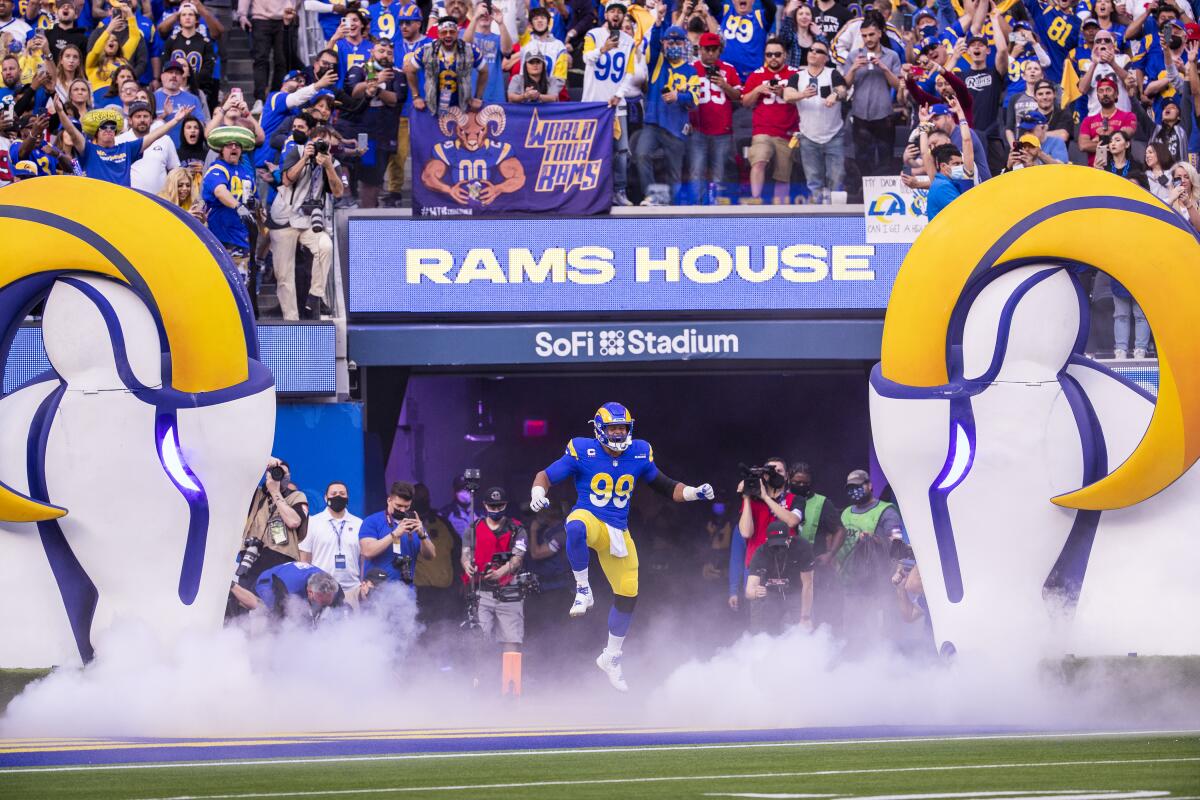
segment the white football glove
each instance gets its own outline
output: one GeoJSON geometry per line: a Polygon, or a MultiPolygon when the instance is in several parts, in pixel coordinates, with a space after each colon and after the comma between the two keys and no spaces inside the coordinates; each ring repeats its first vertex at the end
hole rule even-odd
{"type": "Polygon", "coordinates": [[[683,491],[683,497],[685,501],[695,501],[701,499],[710,500],[714,499],[714,490],[710,484],[705,483],[698,487],[694,487],[686,486],[683,491]]]}
{"type": "Polygon", "coordinates": [[[531,490],[530,508],[535,513],[539,512],[547,508],[551,504],[546,495],[546,491],[543,487],[535,485],[531,490]]]}

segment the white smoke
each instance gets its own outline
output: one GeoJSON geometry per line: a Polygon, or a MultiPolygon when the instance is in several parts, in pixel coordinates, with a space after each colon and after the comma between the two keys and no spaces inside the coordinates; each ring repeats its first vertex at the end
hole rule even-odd
{"type": "MultiPolygon", "coordinates": [[[[3,736],[225,736],[280,732],[553,725],[695,726],[709,728],[927,724],[1103,729],[1200,726],[1200,683],[1184,661],[1134,659],[1090,663],[1069,679],[1035,659],[995,655],[976,663],[904,658],[887,646],[851,658],[826,629],[810,634],[796,628],[777,637],[747,634],[713,653],[687,657],[698,648],[678,612],[657,614],[629,637],[625,673],[634,690],[625,697],[614,692],[591,662],[602,643],[584,653],[561,654],[560,681],[528,682],[520,703],[501,699],[493,681],[472,689],[471,670],[444,671],[445,654],[465,645],[459,632],[416,643],[415,606],[405,597],[399,611],[386,616],[360,613],[336,624],[288,627],[272,632],[236,626],[200,638],[169,644],[155,641],[137,626],[116,626],[98,642],[98,658],[86,668],[59,669],[13,700],[0,727],[3,736]]],[[[484,655],[493,671],[499,656],[489,647],[484,655]]]]}

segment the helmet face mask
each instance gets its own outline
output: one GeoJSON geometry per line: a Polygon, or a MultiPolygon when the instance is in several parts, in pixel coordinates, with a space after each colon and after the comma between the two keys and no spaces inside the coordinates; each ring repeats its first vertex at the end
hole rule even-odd
{"type": "Polygon", "coordinates": [[[597,411],[593,420],[593,425],[596,439],[605,447],[616,452],[623,452],[632,444],[634,419],[628,409],[619,403],[609,402],[601,406],[597,411]],[[625,433],[620,439],[610,435],[608,431],[609,426],[625,426],[625,433]]]}

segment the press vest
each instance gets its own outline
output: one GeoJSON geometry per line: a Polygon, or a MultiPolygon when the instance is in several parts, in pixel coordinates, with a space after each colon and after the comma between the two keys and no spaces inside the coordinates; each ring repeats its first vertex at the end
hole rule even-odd
{"type": "Polygon", "coordinates": [[[826,497],[815,493],[807,499],[800,533],[810,544],[814,544],[816,534],[826,497]]]}
{"type": "Polygon", "coordinates": [[[880,500],[875,506],[865,512],[857,513],[852,511],[852,506],[848,506],[842,511],[841,519],[843,527],[846,531],[846,536],[842,546],[838,552],[838,558],[839,562],[844,560],[862,535],[873,535],[880,519],[886,509],[890,508],[894,505],[880,500]]]}

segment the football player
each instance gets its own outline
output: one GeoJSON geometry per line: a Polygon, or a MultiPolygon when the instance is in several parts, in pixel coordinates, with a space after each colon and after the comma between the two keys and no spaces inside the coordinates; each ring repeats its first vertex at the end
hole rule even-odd
{"type": "Polygon", "coordinates": [[[616,690],[627,691],[620,663],[623,642],[630,625],[638,591],[638,557],[628,526],[629,503],[637,480],[642,479],[654,489],[678,502],[713,499],[713,488],[707,483],[697,487],[685,486],[667,477],[655,465],[652,448],[646,441],[633,439],[633,416],[623,405],[611,402],[600,406],[593,420],[595,440],[580,436],[569,441],[564,456],[536,475],[531,491],[530,507],[535,513],[548,507],[547,491],[552,484],[574,476],[578,501],[566,522],[567,555],[576,579],[576,594],[569,613],[572,618],[582,616],[594,603],[588,576],[589,547],[597,552],[598,558],[615,596],[608,620],[608,644],[595,662],[616,690]]]}

